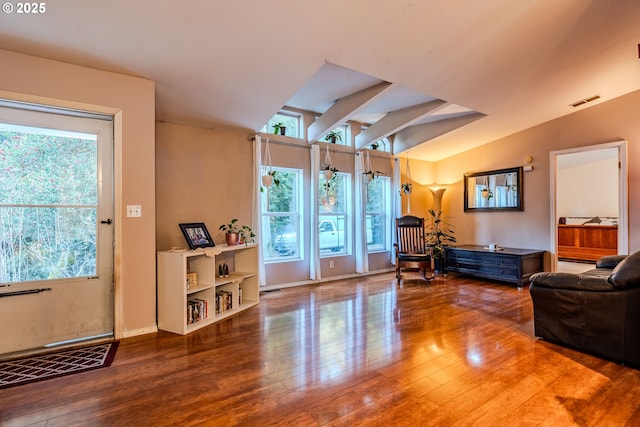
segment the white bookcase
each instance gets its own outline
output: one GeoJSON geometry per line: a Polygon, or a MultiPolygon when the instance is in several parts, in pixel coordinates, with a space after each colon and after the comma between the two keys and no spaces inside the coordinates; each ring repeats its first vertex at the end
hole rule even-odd
{"type": "Polygon", "coordinates": [[[258,304],[259,300],[258,265],[258,252],[259,248],[257,244],[242,244],[235,246],[220,245],[206,251],[201,250],[187,251],[166,251],[158,252],[158,327],[162,330],[184,335],[238,313],[258,304]],[[197,282],[196,286],[188,287],[187,273],[195,273],[197,282]],[[229,273],[228,277],[219,277],[219,265],[228,265],[229,273]],[[190,323],[188,320],[190,313],[192,320],[194,311],[200,312],[200,320],[190,323]],[[223,300],[223,305],[216,304],[216,300],[223,300]]]}

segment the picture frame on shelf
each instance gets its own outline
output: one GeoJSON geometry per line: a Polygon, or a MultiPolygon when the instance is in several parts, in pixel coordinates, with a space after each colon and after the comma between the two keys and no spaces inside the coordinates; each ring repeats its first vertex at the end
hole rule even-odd
{"type": "Polygon", "coordinates": [[[196,248],[214,247],[215,244],[208,231],[204,223],[181,223],[179,226],[191,250],[198,249],[196,248]]]}

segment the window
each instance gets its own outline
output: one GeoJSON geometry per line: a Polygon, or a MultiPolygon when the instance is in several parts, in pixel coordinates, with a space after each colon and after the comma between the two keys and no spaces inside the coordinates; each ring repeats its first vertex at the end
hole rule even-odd
{"type": "Polygon", "coordinates": [[[327,256],[350,253],[350,234],[348,226],[350,219],[350,182],[351,178],[350,174],[344,173],[334,173],[332,178],[327,182],[323,172],[320,172],[319,179],[319,199],[318,237],[320,252],[320,256],[327,256]]]}
{"type": "Polygon", "coordinates": [[[389,223],[390,219],[391,200],[390,193],[390,178],[379,176],[367,183],[366,223],[367,248],[369,252],[385,251],[390,249],[389,243],[391,240],[389,223]]]}
{"type": "Polygon", "coordinates": [[[281,126],[285,127],[285,135],[290,137],[301,138],[301,115],[290,111],[283,110],[275,115],[272,119],[270,119],[266,126],[261,129],[262,132],[267,133],[274,133],[276,123],[277,124],[282,124],[281,126]]]}
{"type": "Polygon", "coordinates": [[[335,128],[324,137],[324,142],[334,143],[337,145],[342,145],[351,146],[351,136],[349,131],[350,127],[345,124],[335,128]]]}
{"type": "Polygon", "coordinates": [[[268,189],[263,189],[261,200],[262,224],[262,239],[263,253],[265,262],[287,261],[302,259],[302,249],[303,235],[301,226],[303,193],[302,192],[302,170],[273,167],[275,178],[279,181],[279,185],[274,184],[268,189]]]}
{"type": "Polygon", "coordinates": [[[373,150],[385,152],[391,152],[390,147],[392,146],[387,138],[384,138],[373,142],[370,146],[365,148],[369,148],[373,150]]]}

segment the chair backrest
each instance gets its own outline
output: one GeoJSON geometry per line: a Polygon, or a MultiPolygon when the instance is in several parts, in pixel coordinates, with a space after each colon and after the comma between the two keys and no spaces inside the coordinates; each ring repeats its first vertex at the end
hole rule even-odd
{"type": "Polygon", "coordinates": [[[414,217],[416,216],[407,215],[396,219],[396,227],[398,250],[399,253],[405,253],[422,254],[426,253],[426,247],[424,227],[424,218],[414,217]]]}

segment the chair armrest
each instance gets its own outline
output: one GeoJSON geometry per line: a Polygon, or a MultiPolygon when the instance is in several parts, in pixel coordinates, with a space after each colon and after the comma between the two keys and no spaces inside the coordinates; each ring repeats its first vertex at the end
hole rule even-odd
{"type": "Polygon", "coordinates": [[[608,256],[604,256],[598,259],[596,263],[596,268],[612,269],[619,265],[617,264],[627,257],[627,255],[610,255],[608,256]]]}
{"type": "Polygon", "coordinates": [[[541,272],[533,275],[530,279],[530,288],[539,287],[568,290],[597,291],[615,291],[616,289],[608,282],[607,277],[602,277],[578,274],[564,273],[557,273],[541,272]]]}

